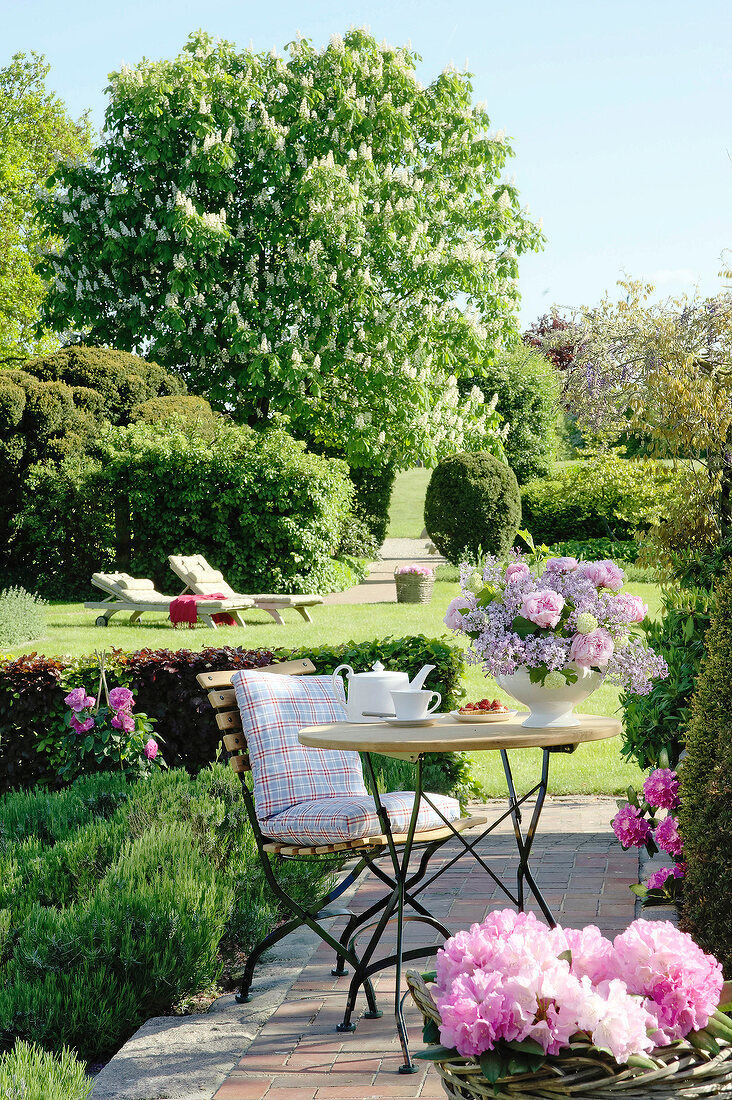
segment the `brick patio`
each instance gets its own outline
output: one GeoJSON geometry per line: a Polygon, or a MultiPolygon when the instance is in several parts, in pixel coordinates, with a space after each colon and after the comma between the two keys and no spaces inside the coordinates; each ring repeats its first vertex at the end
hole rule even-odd
{"type": "MultiPolygon", "coordinates": [[[[285,998],[215,1094],[215,1100],[394,1100],[417,1097],[436,1098],[444,1095],[436,1072],[426,1064],[411,1076],[397,1072],[402,1060],[393,1017],[394,971],[385,969],[374,982],[384,1016],[376,1020],[359,1019],[356,1032],[341,1035],[334,1030],[341,1017],[349,978],[332,978],[333,952],[323,943],[305,965],[285,998]]],[[[547,800],[531,861],[538,884],[560,924],[579,927],[592,923],[611,936],[634,919],[634,896],[628,886],[638,881],[638,854],[634,851],[623,853],[608,825],[616,807],[613,799],[567,799],[547,800]]],[[[469,856],[464,856],[424,895],[429,909],[455,931],[483,918],[489,910],[507,905],[497,887],[469,856]]],[[[516,850],[508,821],[482,844],[481,855],[498,875],[513,875],[516,863],[516,850]]],[[[365,876],[350,905],[359,912],[380,895],[384,887],[371,876],[365,876]]],[[[405,925],[406,946],[439,942],[425,926],[405,925]]],[[[421,1019],[411,1002],[406,1005],[413,1053],[421,1048],[421,1019]]],[[[498,816],[505,803],[490,803],[487,816],[498,816]]],[[[441,850],[441,858],[448,860],[455,850],[451,845],[441,850]]],[[[418,969],[429,969],[429,959],[411,964],[418,969]]],[[[364,1010],[365,1002],[361,995],[355,1018],[364,1010]]],[[[256,974],[252,992],[256,998],[256,974]]],[[[527,908],[536,909],[532,898],[527,908]]]]}

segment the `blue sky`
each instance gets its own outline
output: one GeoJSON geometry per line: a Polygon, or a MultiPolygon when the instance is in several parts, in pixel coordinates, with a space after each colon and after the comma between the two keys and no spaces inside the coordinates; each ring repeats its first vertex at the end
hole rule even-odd
{"type": "Polygon", "coordinates": [[[473,72],[475,99],[486,101],[493,125],[511,136],[515,154],[509,170],[533,216],[543,218],[547,242],[543,252],[521,262],[522,319],[527,323],[555,303],[564,307],[594,303],[624,275],[652,280],[663,296],[699,287],[702,293],[715,293],[722,285],[717,276],[723,248],[732,248],[732,135],[730,131],[732,0],[513,0],[464,0],[459,4],[434,0],[257,0],[130,0],[112,5],[104,0],[0,0],[0,65],[16,50],[43,52],[52,66],[49,82],[76,115],[89,107],[96,126],[104,115],[106,74],[125,62],[176,55],[189,32],[199,27],[244,46],[282,49],[298,30],[318,45],[352,25],[368,25],[378,39],[410,44],[423,56],[420,78],[427,83],[450,61],[473,72]]]}

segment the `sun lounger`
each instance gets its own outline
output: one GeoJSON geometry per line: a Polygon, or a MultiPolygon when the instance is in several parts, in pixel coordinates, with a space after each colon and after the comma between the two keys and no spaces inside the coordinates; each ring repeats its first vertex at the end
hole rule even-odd
{"type": "Polygon", "coordinates": [[[205,595],[215,591],[225,593],[232,599],[250,599],[256,608],[266,611],[280,625],[285,625],[280,612],[284,609],[291,608],[295,610],[308,622],[313,622],[308,610],[310,606],[324,603],[321,596],[309,594],[283,595],[267,593],[263,594],[240,595],[234,592],[224,579],[221,573],[211,567],[202,555],[185,556],[181,555],[170,555],[168,559],[173,570],[186,586],[184,590],[196,594],[205,595]]]}
{"type": "MultiPolygon", "coordinates": [[[[95,620],[97,626],[107,626],[111,617],[120,612],[131,612],[130,623],[136,623],[145,612],[169,614],[171,602],[176,598],[157,592],[152,581],[147,579],[136,579],[125,573],[94,573],[91,578],[92,584],[106,594],[106,599],[98,602],[85,602],[84,608],[102,612],[95,620]]],[[[211,616],[221,613],[229,613],[240,627],[246,626],[239,612],[253,606],[254,601],[247,597],[233,596],[224,599],[213,599],[199,602],[196,609],[198,618],[215,630],[216,624],[211,616]]]]}

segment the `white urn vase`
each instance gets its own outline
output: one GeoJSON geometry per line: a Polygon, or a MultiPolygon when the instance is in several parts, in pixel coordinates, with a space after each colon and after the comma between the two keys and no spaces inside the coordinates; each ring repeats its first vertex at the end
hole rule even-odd
{"type": "Polygon", "coordinates": [[[576,682],[557,688],[548,688],[539,683],[533,683],[529,677],[529,669],[522,667],[512,674],[495,676],[496,683],[517,701],[528,706],[530,711],[522,726],[532,728],[572,727],[580,724],[573,712],[574,707],[585,700],[602,682],[603,674],[571,663],[567,667],[578,674],[576,682]]]}

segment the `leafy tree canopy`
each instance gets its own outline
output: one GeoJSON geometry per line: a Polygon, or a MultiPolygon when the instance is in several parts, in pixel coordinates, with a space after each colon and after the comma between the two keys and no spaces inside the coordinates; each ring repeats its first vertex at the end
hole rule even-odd
{"type": "Polygon", "coordinates": [[[142,351],[181,373],[191,389],[252,424],[279,412],[289,416],[293,431],[321,449],[337,448],[353,466],[435,460],[440,454],[481,444],[496,430],[497,418],[477,387],[461,402],[457,383],[499,343],[516,339],[517,256],[541,245],[541,234],[520,209],[516,187],[501,176],[511,150],[501,134],[489,136],[486,110],[472,104],[470,76],[448,69],[424,88],[415,75],[416,53],[377,44],[367,32],[354,29],[319,52],[302,38],[288,46],[289,58],[252,53],[196,32],[175,61],[143,62],[112,75],[104,136],[88,164],[59,168],[40,214],[48,232],[66,240],[42,265],[50,284],[44,318],[53,328],[84,330],[89,341],[142,351]]]}
{"type": "Polygon", "coordinates": [[[63,103],[44,87],[49,68],[40,55],[16,53],[8,66],[0,68],[0,361],[13,357],[19,358],[56,347],[58,340],[46,333],[35,331],[44,290],[43,279],[33,271],[41,231],[32,218],[37,189],[44,184],[61,159],[87,154],[91,147],[89,125],[86,116],[76,122],[68,116],[63,103]]]}

